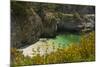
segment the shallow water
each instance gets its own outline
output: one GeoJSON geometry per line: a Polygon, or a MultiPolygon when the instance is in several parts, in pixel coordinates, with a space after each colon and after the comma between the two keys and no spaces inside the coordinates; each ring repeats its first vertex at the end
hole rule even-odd
{"type": "Polygon", "coordinates": [[[61,34],[57,36],[56,37],[56,38],[48,40],[52,43],[50,44],[56,45],[60,47],[64,47],[70,45],[72,43],[80,43],[80,37],[82,36],[75,34],[61,34]]]}

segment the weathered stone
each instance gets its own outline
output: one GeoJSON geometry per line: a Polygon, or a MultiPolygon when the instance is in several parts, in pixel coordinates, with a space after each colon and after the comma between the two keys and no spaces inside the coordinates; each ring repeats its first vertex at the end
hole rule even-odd
{"type": "Polygon", "coordinates": [[[33,9],[33,4],[27,3],[23,3],[17,2],[19,3],[14,2],[16,3],[12,3],[11,14],[11,46],[13,47],[20,48],[18,47],[29,45],[34,43],[38,41],[40,37],[46,38],[50,37],[54,37],[60,32],[81,32],[82,30],[85,31],[90,30],[90,31],[94,29],[95,25],[94,27],[95,22],[93,18],[94,18],[94,16],[90,17],[92,16],[85,16],[83,13],[82,17],[80,14],[76,14],[76,16],[72,14],[70,15],[67,14],[67,12],[61,13],[63,12],[58,13],[48,12],[50,11],[45,11],[41,9],[39,9],[43,12],[37,13],[40,11],[35,11],[34,7],[33,9]],[[41,14],[42,13],[44,14],[41,14]]]}
{"type": "Polygon", "coordinates": [[[36,42],[41,34],[42,32],[42,22],[40,17],[35,13],[33,9],[30,8],[26,10],[27,14],[21,18],[22,17],[14,15],[14,11],[12,9],[11,16],[11,46],[14,47],[19,47],[24,45],[28,45],[36,42]]]}

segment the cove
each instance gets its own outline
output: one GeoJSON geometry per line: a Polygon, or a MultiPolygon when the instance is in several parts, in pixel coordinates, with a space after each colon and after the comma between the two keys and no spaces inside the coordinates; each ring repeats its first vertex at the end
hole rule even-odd
{"type": "Polygon", "coordinates": [[[81,34],[80,36],[80,34],[76,34],[68,33],[66,34],[60,34],[56,36],[56,38],[49,39],[48,42],[52,44],[53,45],[55,45],[61,47],[66,47],[72,43],[80,43],[81,34]]]}

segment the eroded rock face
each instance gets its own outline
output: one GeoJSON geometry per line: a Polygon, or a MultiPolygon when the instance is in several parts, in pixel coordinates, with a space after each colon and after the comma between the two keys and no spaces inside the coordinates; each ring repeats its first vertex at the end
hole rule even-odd
{"type": "MultiPolygon", "coordinates": [[[[71,33],[78,32],[82,32],[82,31],[86,32],[94,30],[95,26],[95,21],[94,16],[90,16],[84,15],[81,17],[79,14],[79,17],[74,18],[74,16],[71,17],[71,20],[67,20],[63,21],[64,20],[59,20],[57,24],[57,31],[60,32],[73,32],[71,33]]],[[[67,19],[67,18],[66,17],[66,19],[67,19]]]]}
{"type": "Polygon", "coordinates": [[[39,40],[39,38],[47,38],[56,37],[56,35],[60,32],[79,32],[83,30],[84,31],[92,30],[94,29],[95,19],[94,21],[94,16],[90,17],[92,16],[82,16],[78,15],[74,16],[68,16],[67,14],[63,13],[61,13],[61,16],[58,12],[56,15],[56,13],[40,10],[43,11],[39,13],[42,13],[43,12],[42,16],[34,10],[33,5],[29,5],[32,3],[23,3],[17,2],[19,3],[14,2],[16,3],[12,3],[11,14],[11,46],[14,47],[18,48],[28,45],[33,44],[39,40]]]}
{"type": "Polygon", "coordinates": [[[44,21],[42,21],[43,27],[43,34],[42,32],[41,37],[42,37],[45,38],[43,37],[47,38],[56,37],[57,26],[57,22],[56,19],[58,19],[54,17],[56,16],[52,14],[54,13],[48,13],[50,12],[46,13],[45,12],[44,21]]]}
{"type": "Polygon", "coordinates": [[[20,47],[26,45],[28,45],[34,43],[38,40],[40,35],[41,35],[43,26],[42,27],[42,22],[40,17],[35,13],[33,9],[30,8],[26,10],[27,14],[23,16],[18,15],[20,16],[16,16],[14,11],[12,9],[11,16],[11,46],[14,47],[20,47]]]}
{"type": "Polygon", "coordinates": [[[39,16],[34,10],[29,3],[24,4],[22,3],[17,3],[13,4],[13,6],[11,10],[11,46],[14,47],[18,48],[28,45],[33,44],[38,41],[40,37],[46,38],[49,37],[49,38],[51,37],[55,37],[56,29],[56,23],[55,19],[52,18],[51,19],[45,14],[44,18],[42,19],[43,18],[39,16]],[[26,7],[21,7],[24,6],[27,5],[26,7]],[[41,20],[45,19],[44,20],[44,21],[41,20]],[[52,21],[50,20],[52,19],[52,21]],[[19,11],[20,10],[22,11],[19,11]]]}

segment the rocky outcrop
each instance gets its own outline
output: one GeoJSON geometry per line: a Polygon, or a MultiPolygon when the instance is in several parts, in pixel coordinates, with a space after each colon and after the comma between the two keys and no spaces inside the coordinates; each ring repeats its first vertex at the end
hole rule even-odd
{"type": "Polygon", "coordinates": [[[55,19],[47,15],[47,13],[45,13],[45,16],[41,17],[39,14],[34,11],[34,9],[30,3],[12,2],[14,3],[12,3],[11,16],[11,46],[14,47],[18,48],[28,45],[32,44],[38,41],[40,37],[46,37],[44,38],[51,37],[55,37],[56,29],[56,23],[55,19]]]}
{"type": "MultiPolygon", "coordinates": [[[[74,15],[67,16],[67,17],[64,21],[64,19],[59,19],[58,23],[57,24],[57,31],[60,32],[68,32],[68,31],[73,33],[76,32],[86,32],[94,30],[95,26],[95,18],[94,17],[96,16],[92,15],[82,15],[82,16],[78,14],[74,15]],[[67,19],[68,19],[68,20],[67,21],[67,19]]],[[[66,17],[66,16],[65,16],[65,17],[66,17]]]]}
{"type": "Polygon", "coordinates": [[[55,37],[56,37],[57,25],[57,20],[55,19],[57,19],[53,13],[51,13],[47,12],[46,14],[45,12],[44,20],[42,21],[43,27],[43,34],[42,32],[41,37],[45,38],[44,37],[46,38],[55,37]]]}
{"type": "Polygon", "coordinates": [[[14,47],[18,48],[23,46],[32,44],[38,41],[40,37],[41,38],[46,38],[55,37],[58,33],[63,32],[78,32],[78,33],[82,31],[89,31],[93,30],[95,26],[94,27],[95,21],[94,16],[89,16],[86,14],[82,14],[82,15],[78,13],[77,13],[74,15],[73,13],[69,15],[68,13],[67,15],[67,11],[65,12],[60,11],[56,12],[49,11],[44,9],[43,6],[42,7],[40,3],[39,5],[39,7],[36,3],[34,7],[34,3],[28,3],[16,2],[12,2],[11,5],[11,46],[14,47]],[[41,9],[39,8],[40,6],[41,8],[41,9]]]}
{"type": "MultiPolygon", "coordinates": [[[[23,14],[23,15],[18,12],[21,12],[16,10],[18,9],[12,9],[11,16],[11,46],[13,47],[17,47],[18,48],[22,46],[27,45],[34,43],[38,40],[40,35],[41,35],[43,29],[41,28],[43,28],[41,19],[35,12],[32,8],[26,8],[25,10],[26,14],[23,14]]],[[[18,8],[20,8],[19,6],[18,8]]]]}

